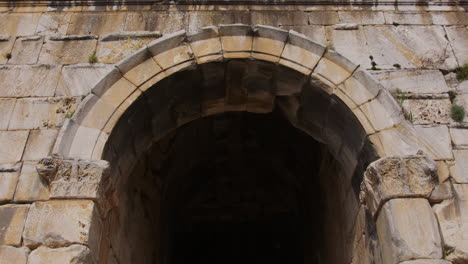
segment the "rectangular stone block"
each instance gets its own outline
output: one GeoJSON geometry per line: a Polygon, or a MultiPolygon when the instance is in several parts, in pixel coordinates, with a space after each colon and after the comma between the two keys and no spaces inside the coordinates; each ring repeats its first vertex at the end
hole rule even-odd
{"type": "Polygon", "coordinates": [[[26,146],[23,158],[23,160],[39,160],[45,157],[49,156],[52,147],[58,134],[58,130],[31,130],[26,146]]]}
{"type": "Polygon", "coordinates": [[[309,25],[309,14],[303,11],[291,11],[287,12],[283,11],[251,11],[251,23],[249,24],[256,25],[266,25],[273,26],[277,27],[283,25],[309,25]]]}
{"type": "Polygon", "coordinates": [[[450,116],[450,111],[451,103],[449,99],[407,99],[402,101],[402,106],[406,112],[412,115],[412,120],[410,121],[414,124],[428,125],[435,124],[448,124],[452,122],[450,116]]]}
{"type": "Polygon", "coordinates": [[[124,27],[127,14],[126,12],[103,12],[83,13],[79,12],[75,13],[71,16],[67,31],[67,35],[89,35],[87,34],[98,35],[122,31],[124,27]]]}
{"type": "Polygon", "coordinates": [[[384,12],[368,11],[339,11],[338,13],[339,19],[341,23],[355,23],[363,25],[374,24],[383,24],[385,23],[385,19],[383,13],[384,12]]]}
{"type": "Polygon", "coordinates": [[[95,52],[97,40],[92,38],[88,39],[61,39],[53,40],[49,37],[44,44],[39,57],[39,63],[46,64],[62,64],[66,65],[70,64],[85,63],[89,62],[89,57],[95,52]]]}
{"type": "Polygon", "coordinates": [[[464,63],[468,63],[468,46],[464,43],[468,43],[468,28],[463,26],[452,26],[450,27],[445,27],[446,33],[447,31],[447,36],[455,54],[455,56],[460,65],[463,65],[464,63]]]}
{"type": "Polygon", "coordinates": [[[315,11],[309,13],[309,24],[314,25],[332,25],[340,23],[338,12],[334,11],[315,11]]]}
{"type": "Polygon", "coordinates": [[[7,54],[10,53],[10,55],[14,45],[14,43],[16,38],[13,36],[4,35],[0,35],[0,38],[3,40],[0,40],[0,64],[6,64],[8,60],[7,58],[7,54]]]}
{"type": "Polygon", "coordinates": [[[0,28],[0,34],[5,34],[15,36],[27,36],[34,35],[37,25],[41,15],[40,13],[2,13],[0,16],[0,25],[3,25],[0,28]]]}
{"type": "Polygon", "coordinates": [[[54,13],[43,13],[40,18],[36,30],[36,34],[43,36],[60,35],[66,35],[67,30],[68,26],[72,13],[54,13]]]}
{"type": "Polygon", "coordinates": [[[417,135],[424,139],[426,142],[430,142],[430,147],[435,155],[433,158],[436,160],[448,160],[453,159],[451,138],[449,134],[448,127],[443,125],[438,125],[434,126],[413,126],[416,131],[417,135]]]}
{"type": "MultiPolygon", "coordinates": [[[[188,16],[186,13],[178,11],[164,11],[160,12],[128,12],[123,31],[157,31],[163,34],[171,33],[180,30],[184,29],[187,24],[188,16]]],[[[211,23],[208,25],[201,25],[199,26],[210,26],[215,23],[211,23]]]]}
{"type": "Polygon", "coordinates": [[[371,69],[371,61],[369,58],[370,55],[368,46],[366,44],[366,38],[362,27],[355,30],[335,30],[331,27],[327,27],[326,30],[328,36],[330,36],[330,41],[332,46],[334,50],[354,63],[362,68],[367,69],[371,69]]]}
{"type": "Polygon", "coordinates": [[[400,25],[431,25],[432,23],[432,18],[430,14],[425,12],[403,12],[387,11],[389,12],[384,12],[385,19],[387,24],[400,25]]]}
{"type": "Polygon", "coordinates": [[[32,204],[26,221],[23,236],[23,241],[26,246],[31,247],[36,247],[41,245],[51,247],[65,247],[71,244],[78,244],[87,245],[91,248],[96,248],[100,234],[100,224],[97,209],[93,201],[87,200],[55,200],[44,202],[36,202],[32,204]]]}
{"type": "Polygon", "coordinates": [[[102,63],[111,64],[116,63],[123,59],[126,56],[145,46],[156,38],[150,37],[152,38],[132,38],[128,37],[122,40],[106,41],[100,41],[98,45],[96,53],[98,58],[98,62],[102,63]]]}
{"type": "Polygon", "coordinates": [[[31,37],[27,37],[17,38],[13,49],[11,53],[11,59],[9,60],[9,64],[37,64],[39,54],[41,50],[42,44],[43,46],[43,41],[42,37],[36,36],[31,37]]]}
{"type": "Polygon", "coordinates": [[[0,148],[0,163],[15,163],[21,160],[24,149],[29,133],[29,131],[22,130],[24,131],[0,131],[0,142],[2,142],[2,148],[0,148]]]}
{"type": "Polygon", "coordinates": [[[450,130],[451,139],[455,146],[460,147],[464,147],[462,148],[468,147],[468,129],[464,128],[461,128],[451,127],[450,130]]]}
{"type": "Polygon", "coordinates": [[[389,201],[383,206],[382,210],[377,219],[377,231],[381,248],[382,258],[384,264],[393,264],[400,263],[407,260],[422,258],[427,259],[440,259],[442,255],[441,240],[436,219],[427,199],[415,198],[413,199],[394,199],[389,201]]]}
{"type": "Polygon", "coordinates": [[[26,264],[27,264],[28,256],[30,251],[28,248],[24,247],[20,248],[9,246],[0,246],[0,260],[5,261],[5,263],[26,264]]]}
{"type": "Polygon", "coordinates": [[[40,176],[36,170],[36,161],[32,162],[26,161],[23,165],[15,193],[14,200],[18,202],[28,202],[40,200],[45,200],[49,199],[49,188],[47,182],[43,179],[40,176]]]}
{"type": "Polygon", "coordinates": [[[0,245],[8,245],[17,246],[21,245],[21,240],[22,234],[29,208],[29,205],[4,205],[0,207],[0,245]]]}
{"type": "Polygon", "coordinates": [[[90,93],[92,88],[96,85],[98,81],[102,78],[114,67],[110,65],[98,64],[87,64],[80,64],[67,66],[63,67],[58,84],[56,92],[56,96],[84,96],[90,93]]]}
{"type": "Polygon", "coordinates": [[[22,164],[19,161],[18,163],[12,164],[5,164],[0,167],[0,202],[3,202],[12,200],[15,191],[19,176],[19,172],[22,164]]]}
{"type": "Polygon", "coordinates": [[[420,94],[429,93],[446,93],[449,89],[442,74],[439,70],[391,70],[387,71],[373,71],[372,74],[380,81],[382,85],[390,91],[396,93],[397,91],[420,94]]]}
{"type": "Polygon", "coordinates": [[[16,66],[8,67],[6,66],[0,67],[0,83],[2,83],[2,89],[0,89],[0,96],[5,97],[16,97],[39,96],[53,96],[58,82],[60,71],[60,67],[48,65],[41,65],[37,66],[16,66]]]}
{"type": "Polygon", "coordinates": [[[0,130],[6,130],[8,126],[9,121],[14,108],[14,105],[16,100],[14,99],[0,99],[0,130]]]}
{"type": "Polygon", "coordinates": [[[468,149],[454,149],[453,152],[455,160],[455,164],[454,165],[450,167],[450,171],[451,175],[457,183],[464,183],[464,184],[468,183],[468,149]]]}

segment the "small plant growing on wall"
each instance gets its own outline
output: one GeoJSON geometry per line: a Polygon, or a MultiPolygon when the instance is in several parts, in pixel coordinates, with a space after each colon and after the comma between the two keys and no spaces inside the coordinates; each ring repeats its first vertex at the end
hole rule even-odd
{"type": "Polygon", "coordinates": [[[5,56],[6,59],[8,60],[12,58],[12,57],[11,53],[6,53],[5,56]]]}
{"type": "Polygon", "coordinates": [[[456,75],[458,80],[461,81],[468,80],[468,63],[465,63],[464,65],[457,68],[455,70],[456,75]]]}
{"type": "Polygon", "coordinates": [[[465,114],[465,110],[464,107],[459,105],[453,104],[451,108],[451,117],[454,121],[459,122],[463,122],[465,114]]]}
{"type": "Polygon", "coordinates": [[[96,56],[96,51],[94,51],[89,57],[89,63],[97,63],[98,61],[97,54],[96,56]]]}

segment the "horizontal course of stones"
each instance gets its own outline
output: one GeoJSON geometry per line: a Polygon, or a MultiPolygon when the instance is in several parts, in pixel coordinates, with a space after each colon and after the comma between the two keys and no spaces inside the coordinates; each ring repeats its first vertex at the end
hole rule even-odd
{"type": "MultiPolygon", "coordinates": [[[[445,234],[444,244],[448,246],[445,253],[454,256],[463,256],[463,250],[456,247],[467,241],[460,234],[466,224],[466,209],[458,209],[466,207],[466,195],[468,148],[466,123],[460,124],[453,122],[449,116],[450,101],[448,91],[458,91],[457,101],[462,104],[468,103],[467,90],[468,82],[458,83],[452,73],[444,75],[438,69],[449,69],[468,62],[466,43],[468,36],[466,13],[462,7],[431,5],[425,6],[373,6],[372,11],[357,6],[285,7],[278,8],[257,6],[239,7],[238,12],[227,12],[227,7],[213,6],[199,7],[196,12],[190,6],[180,6],[169,10],[169,6],[135,7],[129,9],[124,6],[90,7],[69,7],[61,9],[42,7],[0,7],[0,29],[0,66],[0,78],[2,85],[0,92],[0,141],[3,145],[0,155],[0,199],[5,208],[49,199],[47,187],[36,173],[35,166],[38,160],[48,155],[63,122],[71,116],[84,95],[88,94],[95,82],[112,69],[112,64],[160,35],[182,29],[191,32],[202,26],[224,23],[264,24],[299,31],[317,43],[331,48],[366,70],[371,68],[369,56],[373,55],[379,70],[371,71],[384,87],[393,93],[398,89],[407,94],[402,106],[414,114],[413,126],[421,136],[429,137],[438,150],[444,153],[437,158],[439,181],[445,183],[434,191],[439,197],[431,201],[441,221],[441,234],[445,234]],[[100,63],[88,64],[88,57],[95,50],[100,63]],[[341,23],[355,24],[344,31],[341,23]],[[5,53],[12,53],[12,60],[5,59],[5,53]],[[447,191],[456,190],[457,195],[446,195],[447,191]],[[394,68],[393,64],[401,64],[401,69],[394,68]],[[100,13],[106,11],[126,11],[100,13]],[[421,60],[408,60],[412,57],[421,60]]],[[[21,244],[2,247],[2,252],[12,252],[25,260],[30,250],[21,248],[21,244]]],[[[24,221],[26,214],[21,214],[17,219],[24,221]]],[[[415,260],[402,263],[428,263],[415,260]]]]}

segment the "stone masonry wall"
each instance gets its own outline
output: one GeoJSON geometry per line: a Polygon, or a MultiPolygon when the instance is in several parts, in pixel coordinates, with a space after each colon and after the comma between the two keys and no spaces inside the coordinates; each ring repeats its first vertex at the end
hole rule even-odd
{"type": "MultiPolygon", "coordinates": [[[[457,264],[468,262],[468,111],[462,124],[451,119],[450,110],[452,104],[462,105],[468,110],[468,82],[457,80],[454,69],[468,62],[468,13],[463,6],[415,6],[411,5],[335,6],[294,5],[288,6],[204,5],[171,5],[143,6],[0,7],[0,260],[18,263],[79,263],[90,261],[89,250],[95,246],[87,232],[91,219],[100,216],[94,200],[70,199],[52,195],[47,183],[35,170],[38,160],[50,155],[58,133],[64,121],[72,116],[76,108],[98,80],[112,69],[120,59],[162,35],[182,29],[192,33],[205,26],[236,23],[269,25],[302,33],[318,43],[339,53],[373,74],[399,101],[418,133],[432,139],[440,155],[435,158],[438,168],[439,185],[429,200],[437,219],[442,239],[443,257],[457,264]],[[90,222],[72,221],[63,223],[60,216],[64,211],[70,215],[79,215],[90,222]]],[[[424,263],[415,261],[403,263],[424,263]]]]}

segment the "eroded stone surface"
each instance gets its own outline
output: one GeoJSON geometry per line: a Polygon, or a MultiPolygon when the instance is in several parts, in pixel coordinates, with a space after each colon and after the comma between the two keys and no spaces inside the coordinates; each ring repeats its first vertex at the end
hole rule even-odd
{"type": "Polygon", "coordinates": [[[393,199],[384,204],[377,220],[377,228],[381,249],[383,263],[390,264],[408,260],[421,258],[438,259],[442,258],[442,253],[441,240],[436,220],[427,199],[415,198],[413,199],[393,199]]]}
{"type": "Polygon", "coordinates": [[[91,90],[101,78],[111,71],[112,67],[107,65],[99,64],[77,64],[63,67],[60,80],[59,80],[56,92],[56,96],[83,96],[89,94],[91,90]]]}
{"type": "Polygon", "coordinates": [[[448,255],[446,259],[451,261],[456,264],[464,264],[468,259],[468,184],[453,184],[454,195],[454,199],[450,200],[446,200],[439,204],[434,205],[433,209],[438,219],[442,235],[444,245],[447,249],[448,255]]]}
{"type": "Polygon", "coordinates": [[[456,149],[458,150],[453,150],[453,152],[455,160],[455,164],[452,166],[450,168],[451,175],[457,183],[468,183],[468,149],[456,149]]]}
{"type": "Polygon", "coordinates": [[[0,171],[0,202],[9,201],[13,199],[13,196],[15,191],[19,176],[20,170],[22,164],[19,162],[15,164],[10,164],[1,166],[0,171]]]}
{"type": "Polygon", "coordinates": [[[41,179],[36,170],[35,167],[36,162],[24,162],[19,179],[15,194],[15,201],[24,202],[34,201],[41,200],[45,200],[49,199],[49,189],[46,182],[41,179]]]}
{"type": "Polygon", "coordinates": [[[5,97],[43,96],[53,96],[57,85],[60,71],[60,67],[49,65],[41,65],[39,66],[26,66],[0,67],[0,81],[2,84],[2,89],[0,89],[0,96],[5,97]]]}
{"type": "Polygon", "coordinates": [[[0,246],[0,260],[5,263],[26,264],[28,259],[28,255],[30,251],[28,248],[22,247],[21,248],[9,246],[0,246]]]}
{"type": "Polygon", "coordinates": [[[17,246],[21,245],[21,240],[22,234],[29,208],[29,205],[4,205],[0,207],[0,244],[5,245],[10,245],[17,246]]]}
{"type": "Polygon", "coordinates": [[[52,130],[44,129],[42,130],[34,130],[30,132],[26,146],[24,155],[23,160],[38,160],[44,157],[48,156],[54,143],[58,133],[58,130],[52,130]]]}
{"type": "Polygon", "coordinates": [[[2,142],[2,148],[0,148],[0,163],[14,163],[22,159],[23,151],[30,131],[22,131],[0,131],[0,142],[2,142]]]}
{"type": "Polygon", "coordinates": [[[391,71],[376,71],[372,73],[382,84],[384,86],[392,92],[396,92],[397,90],[402,92],[417,93],[443,93],[448,91],[449,89],[447,85],[441,72],[437,70],[426,71],[414,70],[396,70],[391,71]]]}
{"type": "Polygon", "coordinates": [[[64,248],[50,248],[41,246],[30,253],[28,260],[28,264],[41,264],[45,263],[52,264],[63,264],[67,263],[80,264],[86,264],[91,263],[91,253],[88,247],[81,245],[71,245],[64,248]]]}
{"type": "Polygon", "coordinates": [[[390,157],[380,159],[370,164],[365,173],[361,189],[362,189],[361,197],[371,212],[375,215],[384,202],[390,199],[408,197],[428,197],[431,193],[437,182],[437,178],[436,174],[437,168],[435,162],[428,158],[423,156],[408,156],[404,157],[390,157]]]}
{"type": "Polygon", "coordinates": [[[412,115],[412,123],[417,124],[447,124],[451,122],[450,114],[450,110],[451,104],[449,99],[407,99],[403,101],[402,105],[406,110],[406,111],[412,115]]]}
{"type": "Polygon", "coordinates": [[[99,223],[97,219],[97,213],[94,202],[85,200],[55,200],[46,202],[36,202],[32,204],[27,218],[23,235],[24,244],[29,247],[36,247],[42,245],[50,247],[65,247],[75,243],[96,246],[96,240],[99,235],[99,223]]]}
{"type": "Polygon", "coordinates": [[[41,51],[39,58],[39,62],[45,64],[62,64],[69,65],[67,64],[85,63],[89,61],[89,57],[95,52],[97,40],[93,39],[71,40],[52,40],[49,38],[44,45],[41,51]]]}

